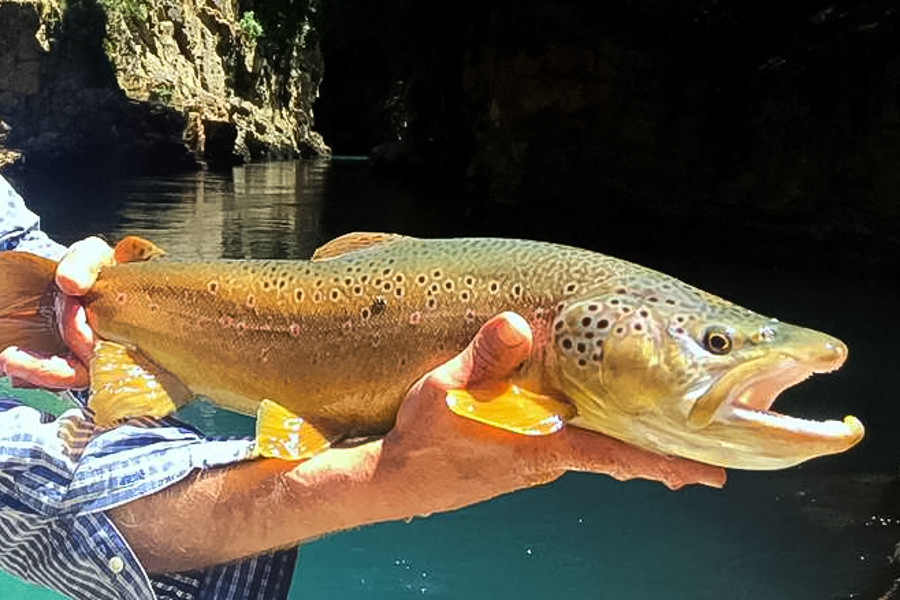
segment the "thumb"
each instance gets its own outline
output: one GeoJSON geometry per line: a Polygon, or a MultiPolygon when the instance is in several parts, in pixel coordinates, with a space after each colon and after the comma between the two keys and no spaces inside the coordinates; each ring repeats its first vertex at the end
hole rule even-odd
{"type": "Polygon", "coordinates": [[[518,314],[511,312],[505,312],[492,318],[483,325],[473,340],[463,352],[440,368],[436,374],[441,383],[450,388],[479,388],[488,387],[506,381],[515,370],[531,353],[533,343],[531,330],[527,322],[518,314]]]}
{"type": "Polygon", "coordinates": [[[89,237],[72,245],[57,267],[56,278],[56,283],[64,293],[71,295],[85,295],[94,283],[101,268],[114,263],[114,257],[113,250],[101,239],[97,237],[89,237]]]}

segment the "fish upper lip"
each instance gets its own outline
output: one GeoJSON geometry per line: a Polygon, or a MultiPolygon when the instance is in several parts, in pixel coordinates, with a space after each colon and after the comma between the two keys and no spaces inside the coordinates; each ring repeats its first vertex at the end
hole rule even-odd
{"type": "Polygon", "coordinates": [[[723,405],[765,412],[770,412],[771,407],[776,399],[784,390],[801,382],[818,372],[808,365],[794,361],[788,357],[777,362],[757,375],[743,382],[730,391],[723,405]]]}
{"type": "Polygon", "coordinates": [[[773,403],[783,391],[807,379],[815,374],[832,372],[840,368],[847,358],[847,347],[841,342],[836,340],[827,343],[814,354],[810,353],[806,355],[780,354],[760,371],[761,372],[738,385],[729,393],[724,404],[735,407],[760,411],[769,412],[773,403]]]}

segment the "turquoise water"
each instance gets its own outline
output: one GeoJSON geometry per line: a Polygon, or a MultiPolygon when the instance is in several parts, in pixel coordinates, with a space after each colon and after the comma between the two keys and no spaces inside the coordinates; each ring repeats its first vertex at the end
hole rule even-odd
{"type": "MultiPolygon", "coordinates": [[[[226,175],[203,173],[180,177],[130,180],[99,188],[35,185],[28,188],[29,203],[43,215],[45,228],[62,241],[71,241],[93,232],[116,238],[127,233],[146,235],[179,257],[305,257],[324,240],[349,230],[384,230],[426,235],[458,235],[465,232],[534,237],[589,246],[653,266],[757,310],[835,334],[851,346],[851,361],[838,373],[813,379],[788,392],[777,403],[783,412],[828,418],[856,413],[868,427],[868,438],[852,452],[784,471],[767,473],[732,472],[725,490],[687,489],[674,493],[649,482],[618,482],[598,476],[571,473],[552,485],[518,493],[450,514],[344,532],[302,547],[291,598],[454,598],[741,599],[830,600],[877,597],[892,569],[888,559],[900,534],[893,502],[898,446],[890,424],[896,420],[896,325],[889,318],[899,298],[893,283],[859,276],[857,270],[825,254],[816,258],[830,268],[815,268],[765,252],[763,240],[744,240],[761,248],[759,253],[704,252],[687,243],[657,251],[636,236],[633,241],[599,232],[594,240],[573,236],[552,217],[526,228],[513,219],[472,213],[468,207],[442,204],[454,191],[431,189],[427,183],[402,185],[371,173],[364,162],[250,164],[226,175]]],[[[249,431],[251,421],[199,404],[187,408],[187,418],[209,432],[249,431]]],[[[0,580],[0,597],[51,598],[5,577],[0,580]]],[[[805,250],[805,241],[796,240],[796,253],[805,250]]]]}

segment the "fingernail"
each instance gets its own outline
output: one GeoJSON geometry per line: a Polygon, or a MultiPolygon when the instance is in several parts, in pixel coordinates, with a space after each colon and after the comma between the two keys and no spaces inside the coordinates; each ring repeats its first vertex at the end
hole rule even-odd
{"type": "Polygon", "coordinates": [[[527,322],[519,315],[515,313],[507,313],[497,330],[497,336],[504,345],[508,347],[515,347],[522,344],[526,339],[526,335],[522,332],[527,330],[528,326],[527,322]]]}

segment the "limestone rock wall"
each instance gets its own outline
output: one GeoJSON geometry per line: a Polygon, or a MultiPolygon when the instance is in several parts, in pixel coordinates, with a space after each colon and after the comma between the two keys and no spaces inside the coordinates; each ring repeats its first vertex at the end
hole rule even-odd
{"type": "Polygon", "coordinates": [[[240,25],[247,12],[238,0],[102,0],[70,0],[62,5],[53,0],[0,0],[0,147],[4,148],[1,160],[25,167],[129,171],[167,171],[209,165],[214,167],[257,158],[282,158],[328,154],[328,148],[312,127],[312,107],[323,71],[318,44],[305,25],[310,8],[304,4],[304,13],[292,15],[298,25],[283,34],[249,31],[240,25]]]}

